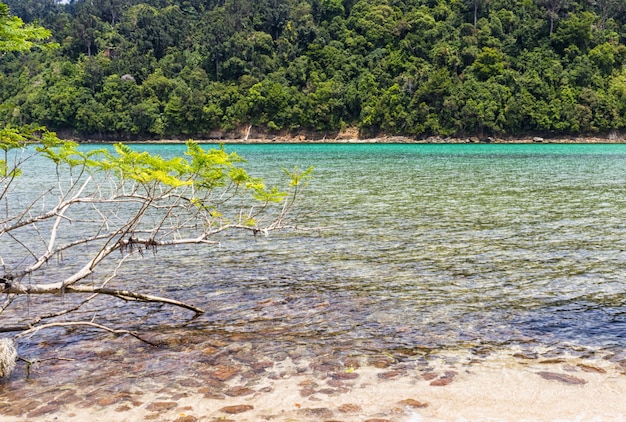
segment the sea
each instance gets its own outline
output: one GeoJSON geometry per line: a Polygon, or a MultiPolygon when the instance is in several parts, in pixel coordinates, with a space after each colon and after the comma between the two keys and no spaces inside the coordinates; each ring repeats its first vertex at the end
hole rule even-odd
{"type": "MultiPolygon", "coordinates": [[[[257,357],[311,359],[322,356],[338,359],[357,356],[390,356],[398,360],[425,359],[442,353],[459,352],[476,359],[505,350],[528,357],[539,351],[545,356],[573,355],[625,361],[626,335],[626,145],[616,144],[228,144],[223,147],[244,157],[249,174],[264,178],[268,185],[285,186],[285,169],[314,167],[313,173],[289,219],[302,230],[278,231],[265,236],[224,234],[216,244],[157,251],[136,257],[119,270],[117,284],[187,302],[206,310],[202,315],[167,306],[107,299],[94,303],[78,317],[132,331],[159,344],[156,348],[129,336],[116,336],[90,328],[60,328],[43,330],[18,341],[20,355],[39,363],[31,368],[24,388],[40,382],[48,388],[62,382],[78,385],[103,385],[114,371],[106,362],[123,362],[116,373],[127,381],[148,383],[192,375],[208,351],[237,344],[257,357]]],[[[138,144],[131,147],[167,157],[184,153],[183,144],[138,144]]],[[[50,172],[39,169],[30,186],[40,186],[50,172]]],[[[35,298],[18,308],[26,317],[36,309],[35,298]]],[[[26,364],[20,363],[12,379],[24,380],[26,364]]],[[[103,145],[84,145],[85,150],[103,145]]]]}

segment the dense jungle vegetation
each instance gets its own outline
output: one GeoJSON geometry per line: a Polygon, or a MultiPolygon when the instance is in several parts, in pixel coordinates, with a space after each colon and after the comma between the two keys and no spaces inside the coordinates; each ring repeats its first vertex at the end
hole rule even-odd
{"type": "Polygon", "coordinates": [[[606,134],[626,128],[626,1],[620,0],[72,0],[66,5],[53,0],[5,0],[12,14],[50,29],[59,47],[27,54],[7,53],[0,57],[0,125],[40,124],[85,136],[113,136],[129,138],[204,136],[249,126],[267,132],[293,132],[305,130],[331,134],[346,128],[358,128],[362,135],[447,136],[553,134],[606,134]]]}

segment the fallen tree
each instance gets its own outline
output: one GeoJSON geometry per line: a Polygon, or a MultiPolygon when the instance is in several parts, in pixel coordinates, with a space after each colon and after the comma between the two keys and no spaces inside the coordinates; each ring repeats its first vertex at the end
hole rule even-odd
{"type": "Polygon", "coordinates": [[[0,162],[0,291],[5,297],[0,309],[3,320],[0,332],[13,333],[15,338],[50,327],[85,326],[138,337],[136,333],[85,320],[68,321],[67,317],[98,296],[106,295],[130,302],[152,302],[184,308],[197,315],[204,311],[199,305],[134,290],[119,285],[118,271],[129,257],[147,252],[187,245],[214,245],[214,236],[227,231],[247,231],[254,235],[266,235],[271,231],[292,227],[286,219],[311,171],[285,171],[289,177],[289,187],[284,191],[266,187],[263,181],[248,174],[242,167],[243,160],[236,154],[227,152],[224,148],[204,149],[193,141],[187,141],[185,155],[169,158],[137,151],[122,143],[102,149],[82,148],[76,143],[59,140],[54,134],[41,129],[29,132],[6,128],[0,131],[0,149],[4,154],[0,162]],[[22,315],[11,308],[17,297],[39,295],[64,296],[82,294],[85,299],[40,311],[30,308],[22,315]],[[33,184],[32,171],[46,171],[45,185],[33,184]]]}

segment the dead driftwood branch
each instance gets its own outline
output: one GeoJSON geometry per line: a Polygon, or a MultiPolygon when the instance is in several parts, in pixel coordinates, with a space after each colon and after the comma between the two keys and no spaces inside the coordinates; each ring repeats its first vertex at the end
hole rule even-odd
{"type": "Polygon", "coordinates": [[[15,342],[11,339],[6,338],[2,338],[0,341],[0,378],[7,378],[14,370],[17,358],[18,357],[15,342]]]}

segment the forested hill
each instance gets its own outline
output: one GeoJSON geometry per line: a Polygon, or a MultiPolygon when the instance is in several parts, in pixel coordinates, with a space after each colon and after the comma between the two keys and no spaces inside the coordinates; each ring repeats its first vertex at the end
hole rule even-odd
{"type": "Polygon", "coordinates": [[[53,0],[5,0],[13,14],[52,30],[58,49],[0,56],[0,124],[16,125],[37,123],[87,136],[113,136],[129,138],[203,137],[250,126],[269,133],[309,131],[330,135],[346,128],[358,128],[362,136],[387,135],[429,136],[434,135],[468,136],[573,135],[606,134],[626,128],[626,3],[622,0],[170,0],[72,0],[66,5],[53,0]]]}

